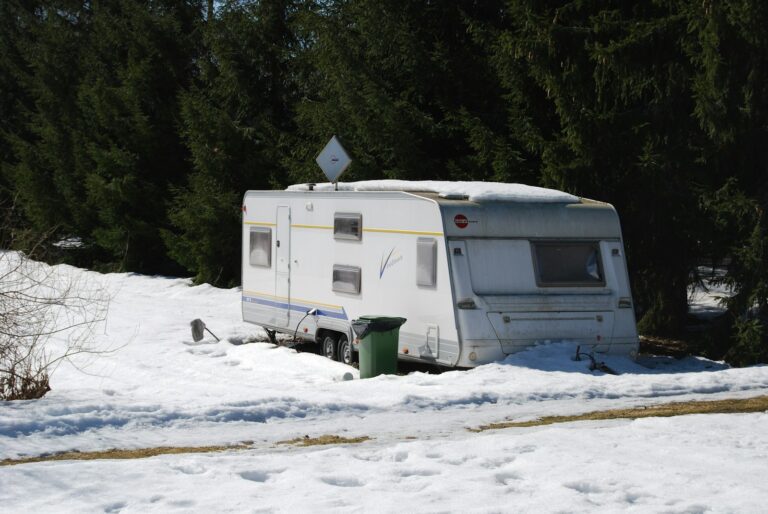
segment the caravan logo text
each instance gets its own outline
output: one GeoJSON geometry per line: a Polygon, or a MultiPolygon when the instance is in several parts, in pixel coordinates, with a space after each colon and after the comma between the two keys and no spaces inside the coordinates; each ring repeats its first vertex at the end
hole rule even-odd
{"type": "Polygon", "coordinates": [[[386,252],[382,253],[380,264],[380,269],[379,278],[381,279],[385,271],[396,264],[403,260],[403,256],[393,247],[385,257],[386,252]]]}

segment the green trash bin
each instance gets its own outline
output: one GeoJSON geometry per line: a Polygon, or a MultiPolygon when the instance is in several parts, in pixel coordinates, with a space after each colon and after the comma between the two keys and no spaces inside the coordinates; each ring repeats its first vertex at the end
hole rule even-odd
{"type": "Polygon", "coordinates": [[[359,354],[359,364],[360,378],[369,378],[383,374],[395,374],[397,370],[398,339],[400,326],[406,322],[405,318],[398,317],[372,316],[360,316],[360,318],[352,322],[352,328],[360,341],[359,354]]]}

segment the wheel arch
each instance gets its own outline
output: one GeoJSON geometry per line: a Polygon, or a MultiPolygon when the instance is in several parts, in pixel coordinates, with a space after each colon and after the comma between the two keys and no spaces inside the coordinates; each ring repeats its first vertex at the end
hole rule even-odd
{"type": "MultiPolygon", "coordinates": [[[[341,336],[346,337],[348,341],[352,342],[354,341],[354,337],[352,333],[351,327],[349,327],[345,330],[336,327],[332,328],[318,327],[315,333],[315,342],[318,344],[322,344],[325,338],[330,335],[335,339],[337,343],[340,341],[341,336]]],[[[353,350],[355,345],[353,343],[353,350]]]]}

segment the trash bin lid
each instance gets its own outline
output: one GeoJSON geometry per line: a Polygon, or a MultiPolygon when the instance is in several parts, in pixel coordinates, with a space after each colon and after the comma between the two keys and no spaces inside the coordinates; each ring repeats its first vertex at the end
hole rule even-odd
{"type": "Polygon", "coordinates": [[[371,315],[364,315],[352,321],[352,328],[358,338],[364,338],[369,332],[386,332],[398,328],[407,321],[406,318],[371,315]]]}

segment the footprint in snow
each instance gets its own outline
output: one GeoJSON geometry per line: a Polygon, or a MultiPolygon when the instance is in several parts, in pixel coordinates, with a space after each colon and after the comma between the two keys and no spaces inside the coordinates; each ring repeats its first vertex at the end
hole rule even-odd
{"type": "Polygon", "coordinates": [[[269,479],[270,473],[264,471],[254,470],[246,471],[239,473],[240,477],[244,479],[249,481],[262,483],[269,479]]]}
{"type": "Polygon", "coordinates": [[[170,467],[176,471],[189,475],[193,475],[202,474],[208,470],[206,468],[200,465],[195,463],[189,464],[183,464],[170,467]]]}
{"type": "Polygon", "coordinates": [[[478,459],[474,456],[462,456],[460,457],[448,457],[440,459],[438,462],[456,466],[462,465],[472,460],[478,459]]]}
{"type": "Polygon", "coordinates": [[[320,480],[325,483],[329,485],[340,487],[360,487],[365,484],[355,478],[343,477],[321,477],[320,480]]]}
{"type": "Polygon", "coordinates": [[[440,474],[440,471],[433,470],[419,469],[413,470],[404,470],[399,472],[399,476],[405,478],[415,476],[420,476],[425,477],[434,476],[440,474]]]}
{"type": "Polygon", "coordinates": [[[485,459],[482,461],[482,465],[487,468],[498,468],[511,463],[516,460],[516,456],[508,456],[504,457],[485,459]]]}
{"type": "Polygon", "coordinates": [[[225,356],[226,352],[221,350],[209,348],[201,349],[196,349],[192,348],[187,350],[187,352],[193,355],[200,356],[207,356],[213,358],[217,358],[225,356]]]}
{"type": "Polygon", "coordinates": [[[360,453],[352,454],[352,457],[357,460],[371,462],[378,462],[382,460],[382,456],[377,453],[368,452],[364,453],[360,453]]]}
{"type": "Polygon", "coordinates": [[[265,482],[273,476],[273,475],[282,473],[284,469],[274,470],[269,471],[261,470],[251,470],[240,472],[239,475],[242,478],[249,481],[261,483],[265,482]]]}
{"type": "Polygon", "coordinates": [[[535,452],[537,449],[537,447],[532,445],[523,445],[525,446],[515,447],[510,450],[513,451],[519,454],[523,454],[535,452]]]}
{"type": "Polygon", "coordinates": [[[125,508],[127,504],[124,502],[117,502],[106,505],[104,508],[104,512],[107,513],[116,513],[120,512],[123,508],[125,508]]]}
{"type": "Polygon", "coordinates": [[[506,486],[513,482],[521,480],[521,476],[519,474],[512,472],[506,472],[504,473],[497,473],[495,476],[496,481],[498,484],[506,486]]]}
{"type": "Polygon", "coordinates": [[[574,490],[583,494],[590,494],[599,493],[603,492],[601,488],[595,485],[585,482],[572,482],[568,483],[564,483],[563,486],[570,489],[574,490]]]}
{"type": "Polygon", "coordinates": [[[392,455],[392,460],[395,462],[402,462],[408,459],[410,457],[409,456],[408,452],[404,451],[400,451],[395,453],[392,455]]]}

